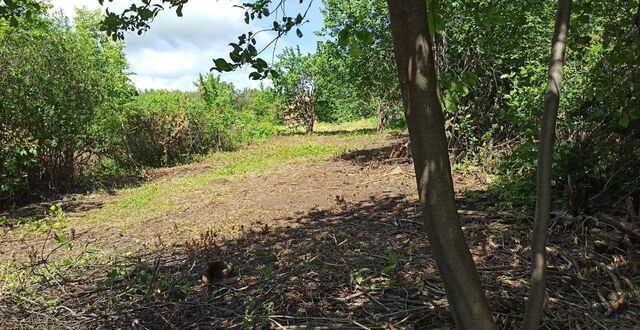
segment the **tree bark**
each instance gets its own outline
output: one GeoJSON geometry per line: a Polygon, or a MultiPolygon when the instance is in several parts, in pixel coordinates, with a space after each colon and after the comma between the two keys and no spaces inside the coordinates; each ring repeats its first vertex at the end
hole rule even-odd
{"type": "Polygon", "coordinates": [[[531,244],[532,265],[529,297],[527,301],[523,329],[539,329],[540,322],[543,314],[546,289],[546,270],[547,266],[546,249],[546,243],[551,205],[552,164],[556,125],[561,89],[567,35],[572,5],[572,0],[559,0],[552,46],[548,83],[544,103],[544,110],[541,120],[540,138],[538,156],[537,181],[537,193],[535,219],[531,244]]]}
{"type": "Polygon", "coordinates": [[[428,29],[426,2],[422,0],[387,0],[389,11],[394,48],[407,123],[409,132],[418,188],[426,230],[434,257],[443,280],[446,293],[458,329],[495,329],[495,324],[488,307],[479,277],[464,237],[458,217],[444,127],[444,118],[438,92],[434,55],[428,29]]]}

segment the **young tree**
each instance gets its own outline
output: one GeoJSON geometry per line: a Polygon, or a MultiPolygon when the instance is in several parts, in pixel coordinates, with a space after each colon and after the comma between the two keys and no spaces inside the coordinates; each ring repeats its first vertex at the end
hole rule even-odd
{"type": "Polygon", "coordinates": [[[273,78],[274,86],[285,98],[288,104],[281,110],[281,116],[284,123],[295,127],[302,126],[308,134],[313,131],[316,115],[316,99],[317,85],[315,76],[316,72],[315,57],[311,55],[305,55],[301,54],[300,49],[286,48],[280,56],[276,67],[279,74],[273,78]]]}
{"type": "Polygon", "coordinates": [[[556,125],[561,89],[566,42],[572,4],[572,0],[559,0],[554,34],[552,42],[552,47],[547,90],[545,95],[544,110],[540,126],[540,138],[538,156],[536,210],[534,227],[531,245],[532,265],[530,292],[525,314],[524,329],[538,329],[542,316],[546,290],[546,270],[547,266],[546,253],[546,242],[551,204],[552,174],[552,167],[556,125]]]}
{"type": "Polygon", "coordinates": [[[434,256],[445,285],[445,289],[457,326],[462,329],[494,329],[495,325],[487,304],[480,280],[463,234],[458,217],[444,126],[444,118],[438,88],[433,49],[427,21],[427,10],[425,0],[409,0],[401,2],[388,0],[389,9],[396,61],[409,133],[418,189],[427,233],[434,256]]]}

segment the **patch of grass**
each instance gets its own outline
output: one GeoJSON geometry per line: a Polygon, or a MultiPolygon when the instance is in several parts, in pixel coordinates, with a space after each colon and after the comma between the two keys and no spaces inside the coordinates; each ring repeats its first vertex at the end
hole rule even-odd
{"type": "Polygon", "coordinates": [[[515,175],[508,178],[502,178],[491,183],[488,187],[488,192],[497,197],[498,202],[497,205],[498,208],[509,209],[515,207],[524,207],[533,209],[535,202],[535,192],[536,190],[534,178],[527,176],[515,175]]]}
{"type": "Polygon", "coordinates": [[[210,172],[193,174],[165,181],[150,182],[138,187],[123,191],[119,199],[83,219],[87,222],[93,223],[109,221],[125,225],[143,223],[154,218],[178,209],[192,194],[203,194],[214,198],[222,194],[222,189],[219,185],[211,184],[212,180],[244,175],[261,170],[273,165],[278,165],[298,159],[317,159],[335,154],[342,149],[337,145],[323,145],[307,141],[300,142],[299,138],[293,141],[265,142],[253,147],[234,152],[225,152],[213,154],[203,162],[214,167],[210,172]]]}
{"type": "Polygon", "coordinates": [[[18,228],[18,232],[22,235],[34,233],[35,234],[42,234],[50,230],[58,230],[66,228],[67,224],[67,217],[60,207],[56,205],[52,205],[49,210],[49,215],[43,218],[31,217],[19,217],[9,218],[4,216],[0,216],[0,226],[5,226],[10,225],[18,228]]]}
{"type": "Polygon", "coordinates": [[[315,125],[314,130],[316,132],[322,133],[326,132],[339,131],[344,131],[348,132],[357,131],[365,131],[369,129],[376,129],[377,125],[376,118],[372,117],[373,118],[364,118],[359,120],[347,122],[339,123],[324,123],[320,122],[315,125]]]}

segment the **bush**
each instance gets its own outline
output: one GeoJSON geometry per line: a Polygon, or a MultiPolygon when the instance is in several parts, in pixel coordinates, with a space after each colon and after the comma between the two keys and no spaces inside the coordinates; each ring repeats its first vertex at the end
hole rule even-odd
{"type": "Polygon", "coordinates": [[[127,66],[122,44],[114,43],[99,31],[100,14],[79,9],[73,25],[65,17],[40,15],[32,22],[24,22],[19,29],[10,27],[4,21],[0,21],[0,145],[0,206],[7,206],[40,195],[68,191],[80,175],[115,176],[141,166],[165,166],[189,161],[196,155],[219,150],[225,150],[276,133],[274,124],[280,99],[270,90],[246,91],[247,97],[241,108],[234,86],[213,75],[200,76],[196,82],[197,92],[159,91],[135,92],[126,73],[127,66]]]}
{"type": "Polygon", "coordinates": [[[115,128],[111,133],[109,139],[113,141],[114,148],[109,152],[118,158],[120,162],[132,167],[145,166],[166,166],[190,161],[195,156],[213,151],[230,150],[240,145],[275,134],[277,129],[274,124],[275,110],[274,105],[267,106],[265,91],[245,91],[244,101],[240,104],[232,85],[220,81],[220,77],[202,76],[196,84],[199,89],[195,92],[169,91],[160,90],[142,92],[118,114],[108,126],[115,128]],[[237,105],[242,105],[242,110],[237,105]]]}
{"type": "Polygon", "coordinates": [[[77,172],[92,159],[104,142],[100,138],[100,119],[131,90],[125,73],[126,65],[121,44],[113,43],[99,32],[99,15],[88,11],[79,10],[74,25],[61,16],[46,17],[41,15],[32,21],[21,24],[19,29],[8,27],[4,21],[0,22],[0,52],[2,59],[0,66],[0,125],[2,129],[0,157],[2,172],[0,176],[0,204],[6,204],[41,192],[67,190],[73,183],[77,172]]]}
{"type": "Polygon", "coordinates": [[[120,150],[114,153],[119,154],[121,160],[131,165],[158,166],[170,165],[187,161],[197,154],[205,153],[211,150],[219,150],[231,148],[231,142],[223,127],[223,121],[217,112],[207,110],[205,101],[195,93],[174,91],[150,91],[142,93],[127,105],[119,118],[119,128],[113,136],[122,138],[117,145],[121,146],[120,150]]]}

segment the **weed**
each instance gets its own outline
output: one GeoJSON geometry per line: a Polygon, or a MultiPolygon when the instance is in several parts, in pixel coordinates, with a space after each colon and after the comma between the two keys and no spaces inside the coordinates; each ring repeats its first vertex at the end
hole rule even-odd
{"type": "Polygon", "coordinates": [[[371,270],[368,268],[361,268],[361,269],[353,271],[350,274],[350,283],[353,284],[362,285],[365,279],[365,275],[371,270]]]}
{"type": "Polygon", "coordinates": [[[273,277],[274,271],[272,267],[268,266],[263,266],[260,270],[260,277],[263,279],[269,279],[273,277]]]}
{"type": "Polygon", "coordinates": [[[399,259],[399,255],[395,252],[391,252],[388,257],[389,261],[388,265],[382,269],[382,274],[386,275],[390,275],[397,270],[398,266],[399,259]]]}
{"type": "Polygon", "coordinates": [[[274,302],[272,301],[267,301],[262,304],[262,307],[266,315],[269,315],[274,314],[274,302]]]}

